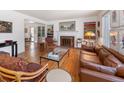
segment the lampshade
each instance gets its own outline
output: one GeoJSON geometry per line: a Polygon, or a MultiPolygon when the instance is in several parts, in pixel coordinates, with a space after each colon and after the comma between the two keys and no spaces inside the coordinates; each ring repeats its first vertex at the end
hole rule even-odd
{"type": "Polygon", "coordinates": [[[119,32],[110,32],[110,36],[116,36],[118,33],[119,32]]]}
{"type": "Polygon", "coordinates": [[[85,37],[86,36],[90,37],[95,36],[95,33],[91,31],[89,31],[85,33],[85,37]]]}

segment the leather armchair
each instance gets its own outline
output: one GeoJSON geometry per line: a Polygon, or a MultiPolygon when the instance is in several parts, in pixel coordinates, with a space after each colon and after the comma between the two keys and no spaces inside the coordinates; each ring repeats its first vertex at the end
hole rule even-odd
{"type": "Polygon", "coordinates": [[[45,39],[46,43],[46,47],[47,51],[51,51],[52,49],[56,47],[56,44],[55,46],[53,38],[49,37],[48,37],[45,39]]]}

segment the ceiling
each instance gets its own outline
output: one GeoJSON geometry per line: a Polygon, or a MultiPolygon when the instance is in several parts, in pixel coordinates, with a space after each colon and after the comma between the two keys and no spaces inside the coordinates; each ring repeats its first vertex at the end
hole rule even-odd
{"type": "Polygon", "coordinates": [[[86,17],[95,16],[101,11],[99,10],[17,10],[18,12],[31,16],[44,20],[48,21],[55,20],[68,19],[75,18],[86,17]]]}

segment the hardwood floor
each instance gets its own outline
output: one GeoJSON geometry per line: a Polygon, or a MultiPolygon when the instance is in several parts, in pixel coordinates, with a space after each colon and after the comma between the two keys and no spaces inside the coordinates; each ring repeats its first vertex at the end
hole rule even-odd
{"type": "MultiPolygon", "coordinates": [[[[78,82],[79,80],[79,74],[78,76],[79,68],[79,49],[71,48],[70,50],[70,54],[68,58],[68,54],[66,55],[65,56],[60,63],[60,68],[65,70],[69,72],[71,75],[74,82],[78,82]]],[[[25,50],[26,51],[18,56],[25,59],[29,62],[34,62],[38,63],[40,62],[40,58],[39,57],[48,51],[45,50],[47,49],[43,49],[39,44],[35,43],[26,43],[25,50]]],[[[48,64],[48,66],[49,70],[56,68],[57,68],[57,63],[52,61],[48,61],[50,62],[43,60],[45,61],[41,63],[43,64],[47,62],[48,64]]]]}

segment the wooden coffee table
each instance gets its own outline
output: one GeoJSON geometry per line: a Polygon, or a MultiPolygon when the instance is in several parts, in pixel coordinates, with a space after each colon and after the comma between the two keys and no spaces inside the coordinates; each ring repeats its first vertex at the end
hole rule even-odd
{"type": "Polygon", "coordinates": [[[59,64],[65,55],[68,54],[69,57],[69,51],[70,49],[66,47],[57,47],[51,52],[55,51],[59,51],[59,58],[57,59],[48,57],[48,55],[50,52],[45,54],[45,55],[40,56],[40,64],[42,59],[47,59],[49,61],[50,60],[56,62],[57,62],[58,66],[59,69],[59,64]]]}

